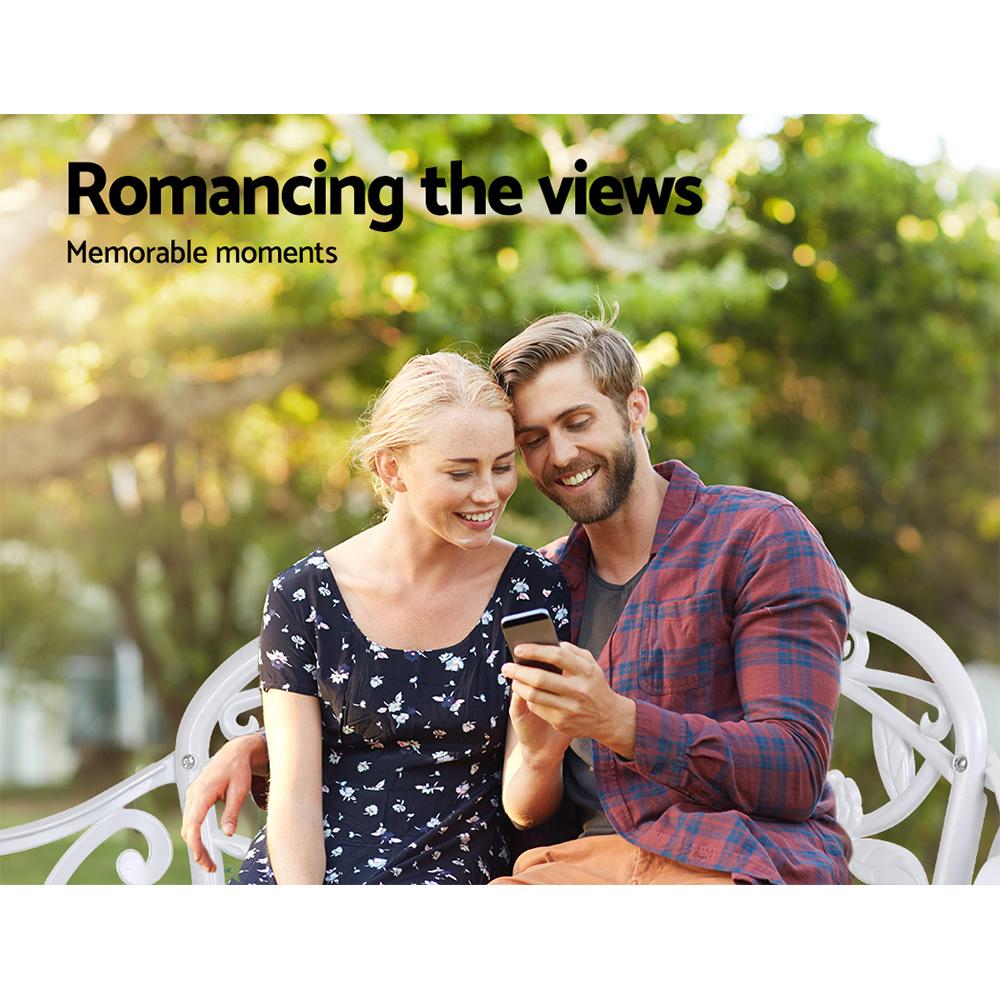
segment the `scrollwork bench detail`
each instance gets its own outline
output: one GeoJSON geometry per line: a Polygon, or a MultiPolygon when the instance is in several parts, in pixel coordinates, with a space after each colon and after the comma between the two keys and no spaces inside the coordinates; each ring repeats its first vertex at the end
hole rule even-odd
{"type": "MultiPolygon", "coordinates": [[[[918,860],[908,849],[874,836],[900,824],[920,806],[941,779],[951,783],[932,883],[1000,884],[1000,830],[994,838],[986,861],[976,874],[974,868],[984,824],[987,791],[1000,800],[1000,756],[988,745],[985,716],[975,689],[956,655],[930,627],[901,609],[860,594],[847,582],[852,607],[841,681],[841,694],[871,715],[875,763],[889,801],[866,813],[856,781],[835,770],[828,774],[836,796],[838,818],[853,840],[852,874],[869,884],[927,883],[929,878],[918,860]],[[870,667],[870,635],[880,636],[904,650],[927,673],[928,680],[870,667]],[[906,695],[930,706],[916,722],[880,694],[880,690],[906,695]],[[944,744],[948,734],[953,734],[953,750],[944,744]]],[[[132,849],[123,851],[115,864],[120,879],[127,884],[153,884],[161,879],[172,863],[172,839],[159,818],[129,805],[155,788],[174,783],[183,809],[186,791],[209,757],[210,740],[217,725],[226,739],[258,729],[258,717],[246,714],[260,707],[260,691],[246,688],[258,675],[257,639],[234,652],[201,686],[182,718],[173,752],[85,803],[38,821],[0,831],[0,856],[26,851],[83,831],[51,870],[45,884],[65,884],[98,846],[123,828],[140,832],[147,842],[147,857],[132,849]]],[[[223,854],[241,860],[249,845],[247,837],[223,835],[211,810],[202,826],[202,838],[217,867],[210,875],[188,858],[192,884],[223,884],[223,854]]]]}
{"type": "MultiPolygon", "coordinates": [[[[866,814],[857,782],[835,770],[828,774],[836,796],[838,820],[851,836],[854,850],[850,868],[856,878],[870,884],[927,884],[927,875],[916,856],[899,845],[874,837],[907,819],[925,800],[941,778],[951,784],[932,881],[936,884],[968,884],[973,881],[973,871],[983,830],[987,790],[1000,800],[1000,758],[988,743],[984,711],[969,676],[955,654],[929,626],[900,608],[862,595],[847,581],[851,605],[849,632],[841,673],[841,695],[870,713],[875,761],[888,801],[866,814]],[[878,635],[904,650],[927,674],[928,680],[869,667],[870,635],[878,635]],[[880,694],[879,690],[904,694],[931,707],[936,715],[925,712],[916,722],[880,694]],[[943,742],[953,732],[953,751],[943,742]],[[915,753],[923,759],[917,769],[915,753]]],[[[1000,884],[1000,830],[975,880],[977,884],[1000,884]]]]}

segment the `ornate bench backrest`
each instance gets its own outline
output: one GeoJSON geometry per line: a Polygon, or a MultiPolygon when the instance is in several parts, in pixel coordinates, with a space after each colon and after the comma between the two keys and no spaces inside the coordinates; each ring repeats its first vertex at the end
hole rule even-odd
{"type": "MultiPolygon", "coordinates": [[[[174,754],[178,792],[182,810],[187,789],[209,758],[210,741],[217,724],[226,739],[256,731],[260,725],[261,711],[240,723],[239,716],[261,706],[261,695],[258,687],[247,689],[247,685],[258,678],[258,639],[254,639],[233,653],[201,686],[185,712],[180,724],[174,754]]],[[[224,836],[218,826],[214,810],[209,810],[202,828],[202,839],[216,866],[215,873],[207,874],[189,857],[192,884],[219,884],[225,881],[222,852],[241,860],[249,847],[249,838],[236,835],[230,838],[224,836]]]]}
{"type": "MultiPolygon", "coordinates": [[[[985,816],[986,788],[998,795],[1000,759],[988,745],[984,712],[966,671],[942,639],[925,624],[900,609],[860,594],[847,582],[852,605],[842,676],[842,695],[871,713],[875,762],[889,801],[866,814],[856,782],[836,770],[829,774],[837,799],[838,818],[852,838],[855,850],[850,869],[859,880],[872,883],[928,882],[918,858],[902,847],[872,836],[897,825],[920,805],[941,777],[952,783],[933,877],[934,883],[970,883],[985,816]],[[930,681],[869,667],[870,635],[879,635],[901,647],[926,671],[930,681]],[[929,705],[937,714],[914,721],[876,692],[880,689],[909,695],[929,705]],[[954,730],[954,750],[943,742],[954,730]],[[924,761],[917,769],[915,753],[924,761]]],[[[118,858],[117,871],[123,882],[146,885],[158,881],[169,868],[173,850],[170,835],[158,818],[128,805],[154,788],[175,782],[182,808],[187,790],[209,757],[210,742],[217,725],[227,739],[257,730],[260,713],[238,720],[262,704],[258,688],[247,688],[258,676],[258,643],[256,638],[236,651],[206,679],[184,712],[173,753],[85,803],[45,819],[0,831],[0,856],[23,851],[84,831],[53,868],[46,883],[65,883],[93,850],[116,832],[129,828],[144,834],[148,847],[148,858],[128,849],[118,858]]],[[[224,837],[211,809],[202,827],[202,838],[217,867],[208,875],[189,859],[192,884],[222,884],[225,880],[223,854],[241,860],[250,844],[245,836],[224,837]]],[[[1000,883],[1000,832],[975,882],[1000,883]]]]}
{"type": "MultiPolygon", "coordinates": [[[[984,711],[969,676],[953,652],[930,627],[901,609],[861,594],[847,581],[852,610],[841,676],[841,693],[872,716],[872,736],[876,766],[889,801],[865,813],[857,783],[835,770],[829,776],[836,795],[838,820],[851,836],[855,848],[850,871],[864,883],[927,883],[927,876],[917,858],[901,846],[872,837],[904,821],[926,798],[941,777],[951,783],[933,877],[933,883],[971,883],[983,826],[988,788],[996,797],[1000,780],[1000,760],[988,744],[984,711]],[[902,649],[927,673],[929,680],[870,667],[870,635],[882,636],[902,649]],[[917,722],[881,695],[879,690],[905,694],[931,707],[933,715],[925,711],[917,722]],[[953,750],[943,742],[953,732],[953,750]],[[917,769],[915,753],[923,759],[917,769]]],[[[976,882],[1000,882],[1000,833],[976,882]]]]}

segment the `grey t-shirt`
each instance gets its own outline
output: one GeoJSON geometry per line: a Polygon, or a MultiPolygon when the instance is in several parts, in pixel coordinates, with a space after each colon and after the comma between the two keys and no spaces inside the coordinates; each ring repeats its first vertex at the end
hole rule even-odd
{"type": "MultiPolygon", "coordinates": [[[[645,570],[645,566],[623,585],[610,584],[598,577],[591,562],[588,566],[587,586],[577,643],[598,659],[635,587],[645,570]]],[[[592,739],[579,738],[572,741],[570,751],[564,757],[564,793],[580,810],[583,826],[582,836],[611,834],[615,832],[601,807],[594,776],[592,739]]]]}

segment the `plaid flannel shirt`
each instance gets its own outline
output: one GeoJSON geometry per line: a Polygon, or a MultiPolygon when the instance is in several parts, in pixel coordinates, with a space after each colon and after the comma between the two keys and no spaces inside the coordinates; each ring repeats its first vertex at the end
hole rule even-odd
{"type": "MultiPolygon", "coordinates": [[[[599,660],[614,690],[635,700],[637,707],[634,760],[626,760],[594,742],[595,779],[602,805],[614,829],[639,848],[696,866],[732,872],[749,880],[792,883],[848,883],[849,838],[835,820],[833,793],[826,780],[849,604],[841,574],[814,527],[786,498],[733,485],[706,487],[694,472],[676,460],[655,467],[669,482],[647,566],[599,660]]],[[[590,545],[585,531],[577,524],[569,535],[543,550],[558,563],[572,593],[571,619],[575,643],[585,594],[590,545]]]]}

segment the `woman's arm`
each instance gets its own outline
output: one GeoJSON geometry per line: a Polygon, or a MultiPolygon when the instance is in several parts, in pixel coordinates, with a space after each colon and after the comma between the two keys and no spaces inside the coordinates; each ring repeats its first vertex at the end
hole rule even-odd
{"type": "Polygon", "coordinates": [[[527,703],[512,690],[506,738],[503,777],[503,807],[516,828],[525,829],[535,826],[552,816],[560,805],[563,790],[562,773],[563,756],[570,741],[532,713],[527,703]]]}
{"type": "MultiPolygon", "coordinates": [[[[508,816],[517,828],[526,829],[537,825],[553,815],[561,803],[563,791],[562,770],[564,756],[570,741],[533,712],[516,690],[517,684],[512,684],[503,773],[503,805],[508,816]]],[[[571,636],[569,614],[570,594],[557,567],[542,558],[543,567],[537,580],[539,604],[547,609],[554,624],[559,639],[569,641],[571,636]]]]}
{"type": "Polygon", "coordinates": [[[319,702],[316,697],[274,689],[263,692],[263,705],[270,761],[270,786],[267,825],[267,842],[271,865],[277,884],[323,884],[326,864],[322,817],[322,740],[319,702]]]}

